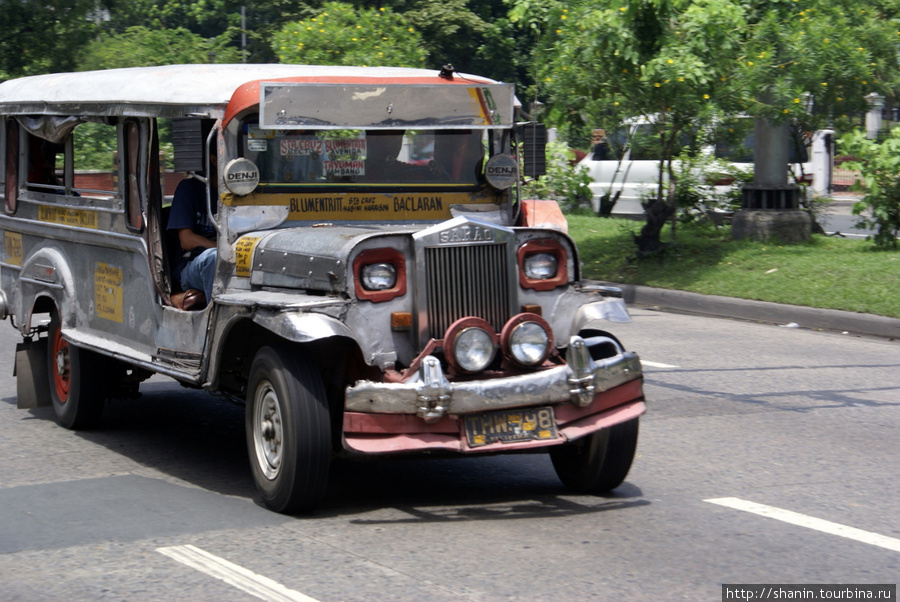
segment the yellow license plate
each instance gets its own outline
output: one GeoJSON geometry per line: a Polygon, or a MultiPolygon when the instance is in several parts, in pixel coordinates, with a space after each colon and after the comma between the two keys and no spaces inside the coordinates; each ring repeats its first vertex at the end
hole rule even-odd
{"type": "Polygon", "coordinates": [[[551,440],[557,437],[558,433],[553,410],[548,407],[508,410],[465,416],[465,425],[468,442],[470,447],[476,447],[498,442],[514,442],[534,440],[551,440]]]}

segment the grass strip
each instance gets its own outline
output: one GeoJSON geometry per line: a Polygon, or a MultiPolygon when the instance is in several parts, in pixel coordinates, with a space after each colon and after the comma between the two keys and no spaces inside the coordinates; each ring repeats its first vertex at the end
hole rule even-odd
{"type": "Polygon", "coordinates": [[[664,228],[661,239],[665,242],[673,242],[673,246],[659,256],[637,260],[632,234],[639,230],[642,223],[630,220],[568,214],[569,232],[579,246],[584,278],[813,307],[844,310],[900,318],[900,251],[878,251],[866,240],[814,235],[809,242],[785,245],[777,242],[732,241],[730,227],[715,228],[710,224],[677,225],[674,242],[669,227],[664,228]]]}

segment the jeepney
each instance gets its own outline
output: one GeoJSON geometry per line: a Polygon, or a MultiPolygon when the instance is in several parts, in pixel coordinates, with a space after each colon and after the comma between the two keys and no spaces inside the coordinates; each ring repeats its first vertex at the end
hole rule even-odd
{"type": "Polygon", "coordinates": [[[19,407],[53,406],[60,426],[75,429],[96,427],[107,399],[136,394],[141,381],[154,373],[244,402],[251,471],[264,505],[280,513],[311,511],[323,498],[332,457],[382,454],[486,454],[527,451],[548,452],[562,483],[580,492],[605,492],[621,484],[632,464],[644,402],[640,360],[609,332],[610,325],[631,321],[618,290],[581,282],[579,256],[558,212],[520,198],[520,162],[539,166],[542,149],[516,121],[514,86],[447,70],[286,65],[184,65],[34,76],[0,83],[0,312],[23,336],[15,357],[19,407]],[[219,236],[212,299],[188,312],[169,270],[178,252],[166,227],[172,192],[161,164],[161,131],[171,132],[175,172],[203,183],[206,210],[219,236]],[[79,170],[85,144],[104,136],[116,159],[106,181],[79,170]]]}

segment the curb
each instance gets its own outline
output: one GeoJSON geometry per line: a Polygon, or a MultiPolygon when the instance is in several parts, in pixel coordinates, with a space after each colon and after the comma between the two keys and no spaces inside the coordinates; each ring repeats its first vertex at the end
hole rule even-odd
{"type": "Polygon", "coordinates": [[[840,310],[824,309],[726,297],[628,284],[602,283],[621,288],[626,304],[656,307],[665,310],[708,316],[760,322],[780,325],[877,337],[891,340],[900,339],[900,319],[840,310]]]}

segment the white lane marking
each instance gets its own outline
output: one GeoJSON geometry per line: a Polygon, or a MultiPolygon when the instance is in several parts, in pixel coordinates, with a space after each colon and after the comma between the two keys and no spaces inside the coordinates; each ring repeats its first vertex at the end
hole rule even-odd
{"type": "Polygon", "coordinates": [[[225,582],[254,596],[263,600],[275,602],[318,602],[317,600],[294,590],[289,589],[282,585],[266,577],[262,576],[191,545],[176,546],[157,548],[156,551],[190,567],[225,582]]]}
{"type": "Polygon", "coordinates": [[[679,368],[679,366],[672,365],[644,360],[642,358],[641,363],[644,366],[656,368],[679,368]]]}
{"type": "Polygon", "coordinates": [[[708,499],[703,501],[756,514],[788,523],[843,537],[890,550],[900,552],[900,540],[875,533],[782,509],[732,497],[708,499]]]}

